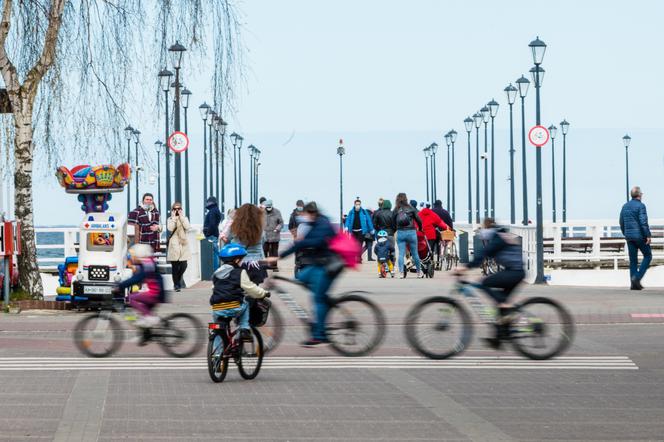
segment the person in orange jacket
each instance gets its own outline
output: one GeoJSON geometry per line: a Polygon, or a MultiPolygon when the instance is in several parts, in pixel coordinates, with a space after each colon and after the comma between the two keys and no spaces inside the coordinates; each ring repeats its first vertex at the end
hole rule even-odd
{"type": "Polygon", "coordinates": [[[422,229],[432,251],[438,255],[440,254],[438,233],[437,233],[436,229],[445,230],[450,230],[449,226],[431,209],[431,205],[429,202],[425,202],[423,207],[419,210],[419,215],[422,221],[422,229]]]}

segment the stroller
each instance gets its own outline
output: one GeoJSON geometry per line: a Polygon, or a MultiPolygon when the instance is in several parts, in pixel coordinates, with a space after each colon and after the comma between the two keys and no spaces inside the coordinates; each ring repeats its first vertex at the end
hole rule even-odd
{"type": "MultiPolygon", "coordinates": [[[[434,254],[430,247],[428,242],[423,232],[417,231],[418,254],[421,262],[421,269],[425,276],[429,278],[433,278],[435,271],[435,263],[434,254]]],[[[412,258],[409,253],[404,264],[408,272],[418,272],[412,258]]]]}

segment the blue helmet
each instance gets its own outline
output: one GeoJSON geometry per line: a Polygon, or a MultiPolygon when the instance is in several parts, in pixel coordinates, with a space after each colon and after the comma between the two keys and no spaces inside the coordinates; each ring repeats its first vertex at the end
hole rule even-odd
{"type": "Polygon", "coordinates": [[[385,230],[381,230],[377,232],[377,237],[387,237],[388,235],[386,231],[385,230]]]}
{"type": "Polygon", "coordinates": [[[219,257],[223,262],[227,262],[232,261],[238,258],[241,258],[247,255],[247,251],[243,246],[236,244],[226,244],[219,252],[219,257]]]}

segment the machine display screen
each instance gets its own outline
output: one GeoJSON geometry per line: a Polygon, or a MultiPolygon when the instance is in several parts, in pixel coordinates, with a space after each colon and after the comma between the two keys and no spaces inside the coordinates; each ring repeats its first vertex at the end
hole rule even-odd
{"type": "Polygon", "coordinates": [[[87,251],[104,251],[108,252],[113,251],[114,243],[114,234],[106,232],[91,232],[87,234],[87,251]]]}

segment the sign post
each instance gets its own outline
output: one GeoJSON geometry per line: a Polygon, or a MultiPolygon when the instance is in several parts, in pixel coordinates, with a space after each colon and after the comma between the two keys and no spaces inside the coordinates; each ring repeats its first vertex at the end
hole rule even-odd
{"type": "Polygon", "coordinates": [[[539,148],[543,146],[549,142],[550,136],[548,129],[540,125],[538,125],[531,128],[529,132],[528,136],[530,143],[539,148]]]}
{"type": "Polygon", "coordinates": [[[180,131],[174,131],[169,137],[167,141],[168,146],[174,153],[179,154],[183,153],[188,149],[189,145],[189,141],[188,136],[184,133],[180,131]]]}

